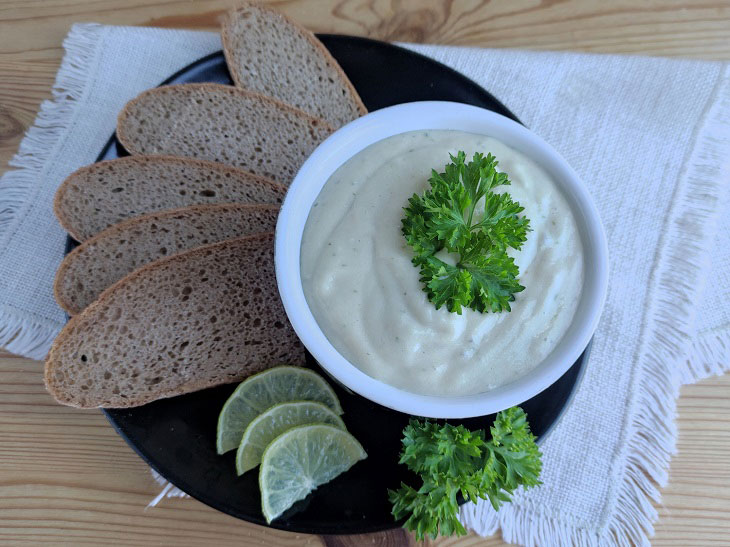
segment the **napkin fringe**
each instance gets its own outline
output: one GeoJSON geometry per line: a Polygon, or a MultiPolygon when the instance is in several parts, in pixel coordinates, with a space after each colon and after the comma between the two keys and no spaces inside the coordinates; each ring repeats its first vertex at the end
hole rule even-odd
{"type": "Polygon", "coordinates": [[[155,482],[163,488],[158,495],[149,502],[145,509],[146,510],[157,506],[160,501],[165,498],[189,498],[188,494],[176,487],[156,471],[150,467],[150,471],[155,482]]]}
{"type": "MultiPolygon", "coordinates": [[[[34,201],[34,194],[42,188],[46,165],[56,153],[56,148],[63,144],[63,137],[72,125],[77,111],[77,104],[82,98],[88,84],[88,75],[96,54],[102,26],[97,24],[73,25],[63,44],[66,52],[52,89],[52,99],[43,102],[33,125],[29,128],[20,144],[17,154],[9,161],[9,166],[17,168],[4,174],[0,182],[0,247],[4,246],[13,234],[15,220],[23,217],[34,201]]],[[[0,346],[11,352],[35,359],[43,359],[58,332],[58,327],[29,320],[16,310],[4,308],[0,310],[0,346]]]]}
{"type": "MultiPolygon", "coordinates": [[[[689,261],[699,254],[694,267],[709,267],[711,258],[710,250],[716,235],[721,214],[725,213],[730,195],[730,65],[726,65],[716,93],[714,106],[707,114],[707,122],[694,151],[688,169],[690,192],[686,200],[687,214],[680,221],[685,223],[688,230],[697,232],[697,242],[689,238],[682,242],[689,250],[682,258],[682,247],[675,250],[680,268],[683,261],[689,261]]],[[[679,369],[679,381],[683,384],[694,383],[705,378],[722,374],[730,370],[730,332],[722,329],[716,329],[696,335],[687,359],[679,369]]],[[[705,296],[704,286],[708,280],[703,278],[703,285],[683,296],[687,305],[692,310],[691,321],[695,324],[697,307],[688,304],[705,296]]],[[[683,284],[689,284],[692,279],[685,279],[683,284]]]]}
{"type": "Polygon", "coordinates": [[[49,347],[59,332],[59,328],[40,323],[19,317],[22,312],[6,309],[0,309],[0,346],[9,352],[27,357],[31,359],[41,360],[45,358],[49,347]]]}
{"type": "Polygon", "coordinates": [[[730,371],[730,332],[725,328],[718,328],[699,334],[693,344],[693,349],[686,365],[680,372],[682,384],[690,384],[709,377],[720,375],[730,371]]]}
{"type": "Polygon", "coordinates": [[[639,384],[631,399],[622,452],[616,457],[626,465],[616,465],[612,485],[618,489],[616,496],[607,496],[615,506],[604,514],[612,515],[607,522],[596,522],[592,528],[552,517],[549,508],[527,507],[523,504],[507,504],[497,513],[489,503],[469,504],[461,508],[460,517],[465,526],[484,536],[494,534],[501,528],[504,541],[528,546],[569,545],[596,547],[612,545],[648,545],[658,513],[652,502],[659,503],[661,499],[659,487],[667,486],[670,458],[676,451],[676,401],[679,394],[679,378],[694,382],[704,374],[718,374],[727,369],[730,336],[720,334],[702,339],[703,358],[686,360],[696,313],[692,305],[703,293],[702,271],[708,266],[721,208],[717,205],[728,193],[730,134],[730,67],[726,67],[697,129],[695,145],[686,162],[669,214],[649,290],[646,324],[633,373],[639,384]],[[687,360],[688,367],[675,366],[687,360]]]}

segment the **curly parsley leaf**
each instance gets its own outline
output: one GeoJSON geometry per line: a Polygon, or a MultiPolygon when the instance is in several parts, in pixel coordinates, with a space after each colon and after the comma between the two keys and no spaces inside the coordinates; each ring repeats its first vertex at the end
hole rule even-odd
{"type": "Polygon", "coordinates": [[[437,309],[446,304],[449,311],[454,311],[457,306],[467,306],[471,301],[472,297],[470,289],[472,280],[471,274],[468,270],[448,264],[433,255],[424,256],[421,266],[421,282],[425,285],[424,289],[430,301],[434,303],[437,309]]]}
{"type": "Polygon", "coordinates": [[[389,499],[393,506],[392,513],[396,519],[407,518],[404,527],[414,532],[418,540],[439,535],[464,535],[466,531],[458,520],[458,495],[471,502],[487,498],[497,510],[519,486],[530,487],[540,485],[541,454],[530,431],[524,411],[516,406],[498,414],[491,431],[492,438],[487,440],[483,430],[471,431],[460,425],[440,424],[412,419],[404,431],[400,462],[420,476],[423,485],[417,490],[403,482],[397,491],[389,490],[389,499]]]}
{"type": "Polygon", "coordinates": [[[490,255],[478,255],[462,261],[463,268],[471,274],[470,293],[473,298],[469,305],[473,309],[480,312],[492,312],[511,311],[509,302],[514,300],[514,294],[523,290],[517,279],[519,271],[512,258],[508,256],[504,249],[495,248],[490,255]]]}
{"type": "Polygon", "coordinates": [[[456,156],[450,155],[451,163],[446,165],[443,173],[432,170],[429,189],[420,196],[414,194],[408,201],[402,223],[402,231],[408,244],[414,252],[413,264],[419,267],[424,290],[437,309],[445,305],[449,311],[460,314],[463,306],[482,312],[511,311],[509,303],[517,292],[524,290],[518,280],[519,271],[513,260],[507,253],[507,248],[520,249],[529,230],[529,219],[518,215],[525,209],[507,193],[497,194],[492,191],[496,187],[510,184],[507,175],[496,171],[497,162],[493,155],[474,154],[472,161],[466,163],[465,153],[461,150],[456,156]],[[460,258],[452,266],[434,255],[443,250],[457,254],[460,258]]]}

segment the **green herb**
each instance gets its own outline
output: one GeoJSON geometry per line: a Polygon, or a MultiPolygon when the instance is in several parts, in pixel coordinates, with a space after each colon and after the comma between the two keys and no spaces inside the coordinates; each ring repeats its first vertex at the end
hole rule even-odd
{"type": "Polygon", "coordinates": [[[514,294],[525,289],[518,282],[519,269],[507,252],[507,248],[520,249],[529,229],[529,219],[517,215],[525,209],[507,193],[495,194],[493,188],[510,184],[507,175],[496,171],[497,162],[494,156],[475,153],[471,162],[465,164],[465,153],[460,150],[456,156],[450,155],[452,163],[446,165],[444,173],[432,172],[429,189],[421,196],[415,194],[409,200],[402,223],[402,231],[408,244],[414,251],[413,265],[419,267],[424,290],[438,310],[444,304],[449,311],[461,314],[462,305],[480,312],[511,310],[509,302],[514,300],[514,294]],[[450,264],[435,255],[443,250],[460,255],[455,264],[450,264]]]}
{"type": "Polygon", "coordinates": [[[541,454],[530,431],[524,411],[517,406],[498,413],[491,430],[492,439],[486,440],[484,430],[471,431],[462,426],[445,425],[412,419],[405,429],[400,462],[422,477],[422,486],[417,490],[402,482],[399,491],[389,490],[389,499],[393,505],[392,513],[396,519],[408,517],[403,527],[414,532],[419,541],[428,535],[434,538],[438,535],[466,534],[466,530],[458,520],[457,496],[460,492],[464,499],[475,503],[479,499],[488,499],[497,511],[503,502],[510,501],[510,496],[518,486],[531,487],[540,484],[541,454]]]}

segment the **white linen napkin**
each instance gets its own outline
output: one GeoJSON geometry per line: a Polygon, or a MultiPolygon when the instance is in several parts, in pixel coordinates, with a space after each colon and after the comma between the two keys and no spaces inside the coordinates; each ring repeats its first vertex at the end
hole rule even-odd
{"type": "MultiPolygon", "coordinates": [[[[460,517],[479,534],[489,535],[500,529],[505,540],[526,545],[574,545],[647,544],[657,514],[650,501],[658,502],[676,440],[674,417],[679,384],[727,370],[730,360],[730,250],[727,214],[717,230],[730,185],[730,71],[725,63],[635,57],[405,45],[468,75],[508,106],[525,124],[559,150],[585,181],[599,208],[608,236],[611,266],[608,297],[584,377],[571,407],[544,444],[543,487],[516,494],[514,501],[495,513],[487,503],[465,506],[460,517]],[[704,294],[707,278],[712,279],[712,290],[704,294]]],[[[219,37],[213,33],[76,24],[64,43],[66,54],[56,80],[52,100],[45,102],[6,174],[0,180],[0,342],[11,352],[42,359],[66,318],[53,301],[52,281],[63,254],[66,235],[53,217],[51,206],[56,187],[72,170],[92,162],[114,129],[117,113],[128,100],[193,61],[220,48],[219,37]]]]}

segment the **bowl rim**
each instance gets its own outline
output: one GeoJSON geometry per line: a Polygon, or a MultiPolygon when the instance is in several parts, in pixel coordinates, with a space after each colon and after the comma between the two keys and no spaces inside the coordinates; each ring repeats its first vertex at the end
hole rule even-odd
{"type": "Polygon", "coordinates": [[[597,208],[579,177],[563,157],[542,139],[522,125],[497,113],[467,104],[444,101],[420,101],[400,104],[374,111],[347,124],[334,132],[318,146],[300,168],[290,186],[281,207],[276,227],[274,256],[276,277],[281,300],[290,322],[303,344],[327,373],[356,393],[386,407],[413,415],[437,418],[463,418],[491,414],[521,403],[535,396],[560,378],[578,358],[588,344],[597,326],[606,297],[608,278],[608,251],[606,237],[597,208]],[[389,385],[366,374],[337,351],[321,330],[307,303],[302,284],[300,266],[301,239],[311,206],[332,173],[351,157],[371,144],[396,134],[425,129],[452,129],[496,137],[506,144],[526,154],[549,174],[560,188],[569,204],[578,224],[584,251],[584,283],[578,307],[568,330],[548,356],[530,372],[510,383],[487,392],[463,396],[439,396],[414,393],[389,385]]]}

